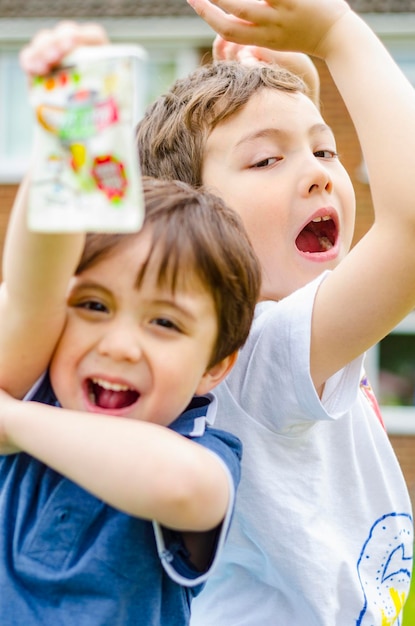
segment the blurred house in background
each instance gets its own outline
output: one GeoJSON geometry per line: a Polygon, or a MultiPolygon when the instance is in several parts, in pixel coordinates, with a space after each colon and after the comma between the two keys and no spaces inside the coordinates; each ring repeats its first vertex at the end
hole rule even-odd
{"type": "MultiPolygon", "coordinates": [[[[39,29],[53,26],[58,20],[67,19],[99,22],[105,27],[113,43],[138,43],[148,51],[148,60],[142,90],[141,108],[137,112],[137,118],[141,115],[144,106],[167,88],[175,78],[184,75],[199,64],[210,60],[210,48],[215,33],[194,13],[185,0],[70,0],[0,0],[0,245],[2,245],[5,227],[17,185],[27,168],[31,150],[32,114],[27,101],[26,82],[18,64],[18,51],[39,29]]],[[[393,444],[401,462],[415,504],[415,325],[415,313],[407,318],[399,327],[369,353],[367,365],[370,379],[381,401],[383,412],[393,444]]],[[[340,156],[353,181],[357,197],[357,215],[355,243],[372,223],[373,215],[369,183],[359,144],[346,109],[324,65],[317,60],[321,81],[321,106],[324,117],[334,130],[340,156]]],[[[351,6],[371,25],[415,87],[415,0],[349,0],[351,6]]]]}

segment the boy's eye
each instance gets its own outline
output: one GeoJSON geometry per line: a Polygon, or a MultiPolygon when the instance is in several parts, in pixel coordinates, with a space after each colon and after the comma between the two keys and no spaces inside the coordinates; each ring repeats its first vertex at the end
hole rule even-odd
{"type": "Polygon", "coordinates": [[[338,155],[335,151],[331,150],[320,150],[315,152],[314,151],[314,156],[318,158],[323,158],[327,159],[332,158],[336,158],[338,155]]]}
{"type": "Polygon", "coordinates": [[[179,332],[180,332],[180,330],[178,326],[171,320],[167,318],[165,318],[159,317],[161,318],[156,318],[152,319],[150,323],[153,325],[160,326],[167,329],[175,330],[179,332]]]}
{"type": "Polygon", "coordinates": [[[85,300],[74,305],[76,309],[77,308],[84,309],[89,311],[106,313],[108,310],[107,308],[102,302],[94,300],[85,300]]]}
{"type": "Polygon", "coordinates": [[[268,167],[275,164],[277,161],[281,160],[280,158],[276,157],[269,157],[258,162],[253,165],[252,168],[263,168],[268,167]]]}

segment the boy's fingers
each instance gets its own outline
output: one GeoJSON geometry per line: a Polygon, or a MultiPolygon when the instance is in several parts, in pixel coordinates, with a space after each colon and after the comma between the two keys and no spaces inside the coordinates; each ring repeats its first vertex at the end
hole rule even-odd
{"type": "Polygon", "coordinates": [[[275,21],[275,14],[276,10],[262,0],[247,0],[241,5],[239,1],[231,0],[187,0],[188,3],[202,19],[203,19],[220,35],[226,40],[241,44],[247,44],[258,43],[254,41],[261,38],[261,32],[262,25],[266,25],[267,29],[269,24],[275,21]]]}
{"type": "Polygon", "coordinates": [[[58,38],[62,37],[66,41],[70,40],[77,45],[100,45],[109,43],[107,34],[104,28],[100,24],[89,22],[79,24],[75,22],[63,22],[57,27],[56,34],[58,38]]]}
{"type": "Polygon", "coordinates": [[[325,57],[326,53],[323,48],[328,34],[333,27],[351,9],[347,0],[209,0],[187,0],[198,15],[226,40],[241,44],[249,44],[279,50],[301,51],[312,55],[325,57]],[[315,11],[317,5],[319,12],[319,20],[315,21],[315,11]],[[314,29],[309,29],[312,22],[314,29]]]}
{"type": "Polygon", "coordinates": [[[19,55],[19,59],[20,65],[24,72],[31,75],[39,75],[47,73],[50,66],[46,60],[38,55],[30,46],[21,50],[19,55]]]}
{"type": "MultiPolygon", "coordinates": [[[[237,38],[237,29],[240,22],[237,18],[230,14],[226,13],[220,8],[208,0],[187,0],[188,3],[200,17],[206,21],[213,29],[227,41],[233,41],[240,42],[237,38]]],[[[242,40],[240,43],[244,43],[242,40]]]]}
{"type": "Polygon", "coordinates": [[[47,73],[62,60],[64,56],[80,45],[101,45],[109,42],[106,32],[99,24],[93,23],[89,23],[79,24],[75,22],[66,21],[58,23],[54,29],[45,29],[38,32],[33,38],[29,45],[22,49],[19,58],[22,69],[27,73],[33,75],[47,73]]]}
{"type": "Polygon", "coordinates": [[[220,35],[216,35],[212,47],[212,53],[214,60],[224,60],[225,58],[225,51],[227,44],[227,43],[220,35]]]}
{"type": "MultiPolygon", "coordinates": [[[[191,0],[194,1],[196,6],[205,11],[211,11],[213,16],[218,14],[213,10],[215,9],[228,17],[232,16],[238,20],[247,23],[259,23],[264,20],[264,11],[271,5],[263,0],[245,0],[242,2],[239,0],[191,0]]],[[[284,4],[283,0],[279,0],[278,4],[284,4]]],[[[273,7],[271,11],[275,12],[275,7],[273,7]]]]}

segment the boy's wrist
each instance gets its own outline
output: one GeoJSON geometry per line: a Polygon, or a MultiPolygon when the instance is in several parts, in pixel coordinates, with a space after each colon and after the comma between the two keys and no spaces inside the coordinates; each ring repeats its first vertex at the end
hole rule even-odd
{"type": "Polygon", "coordinates": [[[20,452],[21,448],[15,443],[13,436],[13,432],[15,424],[15,419],[17,415],[20,401],[17,400],[3,390],[0,390],[0,413],[1,417],[0,424],[0,454],[5,455],[14,454],[20,452]]]}
{"type": "MultiPolygon", "coordinates": [[[[338,17],[331,25],[324,36],[319,42],[317,47],[313,55],[329,63],[330,59],[337,55],[342,55],[343,51],[349,46],[355,48],[356,46],[356,40],[362,27],[365,31],[370,29],[368,28],[362,18],[349,8],[338,17]]],[[[367,32],[365,32],[363,41],[366,41],[367,36],[367,32]]]]}

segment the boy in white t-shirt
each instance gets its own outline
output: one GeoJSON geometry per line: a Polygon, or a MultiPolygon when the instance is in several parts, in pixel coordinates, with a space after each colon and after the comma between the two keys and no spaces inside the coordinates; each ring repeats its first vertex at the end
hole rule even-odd
{"type": "MultiPolygon", "coordinates": [[[[138,130],[138,145],[143,171],[162,177],[181,178],[196,185],[203,183],[218,192],[242,217],[263,267],[262,299],[249,337],[235,369],[217,389],[222,409],[218,419],[244,441],[243,476],[229,541],[217,572],[193,607],[192,626],[340,626],[399,623],[410,582],[413,537],[411,505],[403,476],[382,424],[377,405],[363,372],[363,354],[412,309],[415,303],[413,282],[415,206],[410,183],[410,145],[414,146],[415,93],[371,31],[343,2],[220,2],[220,8],[204,0],[196,0],[195,7],[220,35],[235,42],[308,53],[324,58],[356,125],[369,173],[376,215],[375,225],[350,254],[356,205],[351,183],[337,156],[334,136],[296,78],[269,67],[245,67],[229,61],[195,70],[150,107],[138,130]]],[[[223,44],[223,57],[235,58],[235,51],[223,44]]]]}

